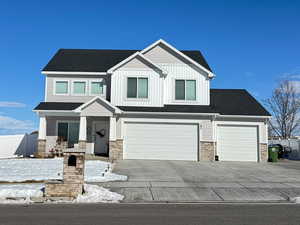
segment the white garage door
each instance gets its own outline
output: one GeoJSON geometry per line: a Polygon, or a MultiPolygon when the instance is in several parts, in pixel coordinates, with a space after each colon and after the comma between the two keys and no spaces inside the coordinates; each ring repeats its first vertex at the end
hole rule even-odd
{"type": "Polygon", "coordinates": [[[218,126],[217,137],[217,153],[220,161],[258,161],[258,131],[256,126],[227,126],[218,126]]]}
{"type": "Polygon", "coordinates": [[[195,124],[185,124],[163,123],[136,123],[129,122],[125,124],[124,151],[124,159],[142,159],[165,160],[192,160],[197,161],[198,157],[198,126],[195,124]]]}

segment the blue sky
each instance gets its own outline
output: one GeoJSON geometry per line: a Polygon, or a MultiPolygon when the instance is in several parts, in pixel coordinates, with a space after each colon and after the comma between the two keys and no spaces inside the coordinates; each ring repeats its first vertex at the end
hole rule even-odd
{"type": "Polygon", "coordinates": [[[44,97],[44,76],[39,72],[59,48],[128,49],[141,49],[160,38],[165,40],[177,48],[187,50],[192,49],[201,50],[217,77],[212,82],[212,88],[245,88],[259,100],[267,98],[278,81],[284,77],[289,77],[297,82],[300,77],[300,1],[182,1],[125,1],[75,1],[17,1],[9,0],[0,2],[0,75],[2,79],[0,86],[0,134],[22,133],[32,131],[38,127],[38,117],[31,111],[44,97]]]}

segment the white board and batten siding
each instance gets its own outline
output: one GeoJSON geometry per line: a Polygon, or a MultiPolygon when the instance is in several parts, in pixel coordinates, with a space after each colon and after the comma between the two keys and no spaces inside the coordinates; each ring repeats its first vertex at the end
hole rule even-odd
{"type": "Polygon", "coordinates": [[[142,69],[136,70],[133,69],[129,70],[121,69],[114,72],[111,79],[111,100],[112,104],[119,106],[142,106],[163,107],[163,80],[164,78],[160,76],[160,74],[150,69],[140,70],[142,69]],[[127,77],[148,77],[148,99],[127,99],[127,77]]]}
{"type": "Polygon", "coordinates": [[[125,129],[124,140],[124,159],[141,159],[164,160],[185,160],[198,161],[198,140],[199,134],[198,124],[169,123],[156,122],[158,123],[150,122],[124,122],[125,129]]]}
{"type": "Polygon", "coordinates": [[[186,60],[171,51],[167,48],[160,44],[146,52],[144,54],[146,57],[166,71],[168,72],[167,76],[164,81],[164,104],[192,104],[209,105],[210,101],[209,94],[210,82],[205,71],[197,69],[193,66],[186,60]],[[183,102],[175,101],[175,86],[175,79],[189,79],[196,80],[197,90],[196,97],[196,101],[183,102]]]}

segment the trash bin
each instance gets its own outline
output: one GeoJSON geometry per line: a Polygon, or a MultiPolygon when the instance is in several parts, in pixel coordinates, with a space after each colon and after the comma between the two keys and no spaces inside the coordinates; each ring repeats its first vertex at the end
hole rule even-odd
{"type": "Polygon", "coordinates": [[[279,150],[278,146],[269,146],[268,151],[269,158],[269,162],[278,162],[278,154],[279,150]]]}

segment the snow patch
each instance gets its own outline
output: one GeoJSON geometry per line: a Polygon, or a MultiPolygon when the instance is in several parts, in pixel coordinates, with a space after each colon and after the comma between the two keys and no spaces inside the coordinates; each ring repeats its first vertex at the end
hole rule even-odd
{"type": "Polygon", "coordinates": [[[97,185],[84,184],[84,192],[86,192],[82,195],[80,195],[73,201],[76,203],[95,203],[99,202],[106,203],[117,203],[123,200],[124,196],[114,192],[109,191],[109,190],[102,187],[100,187],[97,185]]]}
{"type": "Polygon", "coordinates": [[[33,202],[29,199],[32,197],[42,197],[43,195],[43,191],[44,185],[42,184],[9,184],[7,185],[0,185],[0,204],[8,204],[12,203],[15,204],[27,204],[33,202]]]}
{"type": "Polygon", "coordinates": [[[290,201],[296,203],[296,204],[300,204],[300,197],[293,197],[295,198],[291,198],[290,201]]]}
{"type": "MultiPolygon", "coordinates": [[[[50,180],[55,179],[62,179],[63,169],[63,158],[56,158],[54,159],[6,159],[0,160],[0,181],[11,182],[38,181],[50,180]]],[[[97,160],[86,160],[85,165],[85,182],[100,182],[117,181],[122,181],[127,180],[127,176],[112,173],[112,164],[108,162],[105,162],[97,160]]]]}

